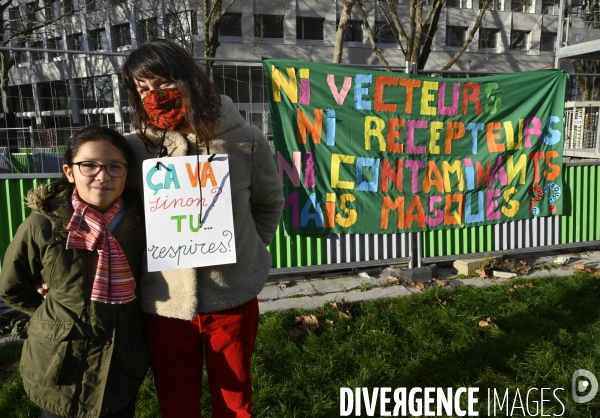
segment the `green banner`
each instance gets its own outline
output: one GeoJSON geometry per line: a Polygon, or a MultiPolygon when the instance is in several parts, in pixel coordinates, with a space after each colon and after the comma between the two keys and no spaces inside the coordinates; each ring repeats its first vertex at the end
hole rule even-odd
{"type": "Polygon", "coordinates": [[[286,230],[290,235],[309,235],[331,233],[378,234],[484,225],[562,213],[563,184],[562,175],[564,97],[568,75],[560,70],[545,70],[475,78],[451,79],[370,70],[337,65],[264,58],[263,63],[267,82],[277,163],[286,201],[283,218],[286,230]]]}

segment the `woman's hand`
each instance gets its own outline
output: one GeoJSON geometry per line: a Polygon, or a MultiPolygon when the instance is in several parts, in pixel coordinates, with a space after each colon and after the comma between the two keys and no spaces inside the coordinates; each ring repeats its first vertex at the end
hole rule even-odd
{"type": "Polygon", "coordinates": [[[44,299],[45,299],[48,292],[50,288],[48,284],[42,281],[41,285],[37,288],[37,292],[42,295],[44,299]]]}

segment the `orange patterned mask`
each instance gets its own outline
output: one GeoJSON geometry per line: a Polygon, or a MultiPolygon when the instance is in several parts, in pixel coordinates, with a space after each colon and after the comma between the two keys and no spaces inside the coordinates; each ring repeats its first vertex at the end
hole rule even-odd
{"type": "Polygon", "coordinates": [[[185,122],[185,114],[186,106],[180,104],[181,92],[176,88],[165,88],[167,89],[150,90],[142,100],[142,104],[148,116],[148,127],[166,130],[176,130],[182,127],[185,122]]]}

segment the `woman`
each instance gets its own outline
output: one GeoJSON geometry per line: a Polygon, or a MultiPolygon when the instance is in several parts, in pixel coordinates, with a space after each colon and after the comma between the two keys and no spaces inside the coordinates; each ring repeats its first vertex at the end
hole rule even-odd
{"type": "Polygon", "coordinates": [[[79,131],[73,136],[65,153],[62,179],[49,186],[43,185],[28,195],[28,204],[33,209],[31,214],[20,226],[6,252],[0,280],[0,294],[9,305],[31,316],[20,364],[24,387],[31,399],[42,408],[42,416],[46,418],[68,417],[85,418],[95,417],[134,418],[136,395],[149,367],[149,358],[145,345],[141,313],[136,295],[136,281],[140,276],[144,244],[143,208],[137,194],[125,191],[133,158],[131,149],[123,136],[109,128],[89,127],[79,131]]]}
{"type": "Polygon", "coordinates": [[[202,363],[205,355],[212,405],[212,417],[251,417],[251,386],[250,363],[258,325],[258,303],[256,297],[266,281],[272,260],[266,248],[276,231],[284,204],[282,190],[270,147],[259,129],[247,125],[229,97],[219,95],[216,87],[183,49],[166,39],[146,43],[130,54],[123,68],[123,82],[128,90],[133,113],[132,122],[138,131],[128,136],[136,157],[136,175],[141,189],[141,164],[144,159],[193,155],[228,154],[236,254],[236,264],[147,273],[142,277],[141,304],[145,313],[147,335],[162,418],[201,417],[200,400],[202,392],[202,363]]]}

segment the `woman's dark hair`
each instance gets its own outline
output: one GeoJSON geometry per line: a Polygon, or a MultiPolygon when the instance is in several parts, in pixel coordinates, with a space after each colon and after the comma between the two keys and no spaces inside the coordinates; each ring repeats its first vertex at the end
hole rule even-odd
{"type": "Polygon", "coordinates": [[[148,119],[142,103],[142,99],[136,89],[136,81],[158,77],[174,82],[181,93],[179,105],[185,105],[188,110],[185,116],[186,123],[195,133],[200,143],[209,144],[213,136],[213,128],[219,117],[219,110],[221,106],[220,94],[216,86],[195,62],[191,55],[178,45],[169,40],[159,39],[144,44],[129,55],[124,65],[122,72],[123,83],[129,94],[129,101],[133,111],[131,122],[141,133],[142,140],[148,144],[154,146],[147,138],[144,133],[144,129],[148,124],[148,119]]]}
{"type": "MultiPolygon", "coordinates": [[[[99,141],[109,143],[119,150],[123,155],[128,166],[126,177],[126,190],[130,183],[131,173],[131,169],[134,163],[134,154],[128,142],[123,135],[112,129],[99,126],[90,126],[77,131],[70,139],[66,150],[63,156],[63,164],[72,168],[74,158],[77,154],[81,146],[88,142],[99,141]]],[[[70,196],[75,186],[71,183],[63,172],[61,179],[52,184],[57,186],[61,189],[66,190],[70,196]]]]}

